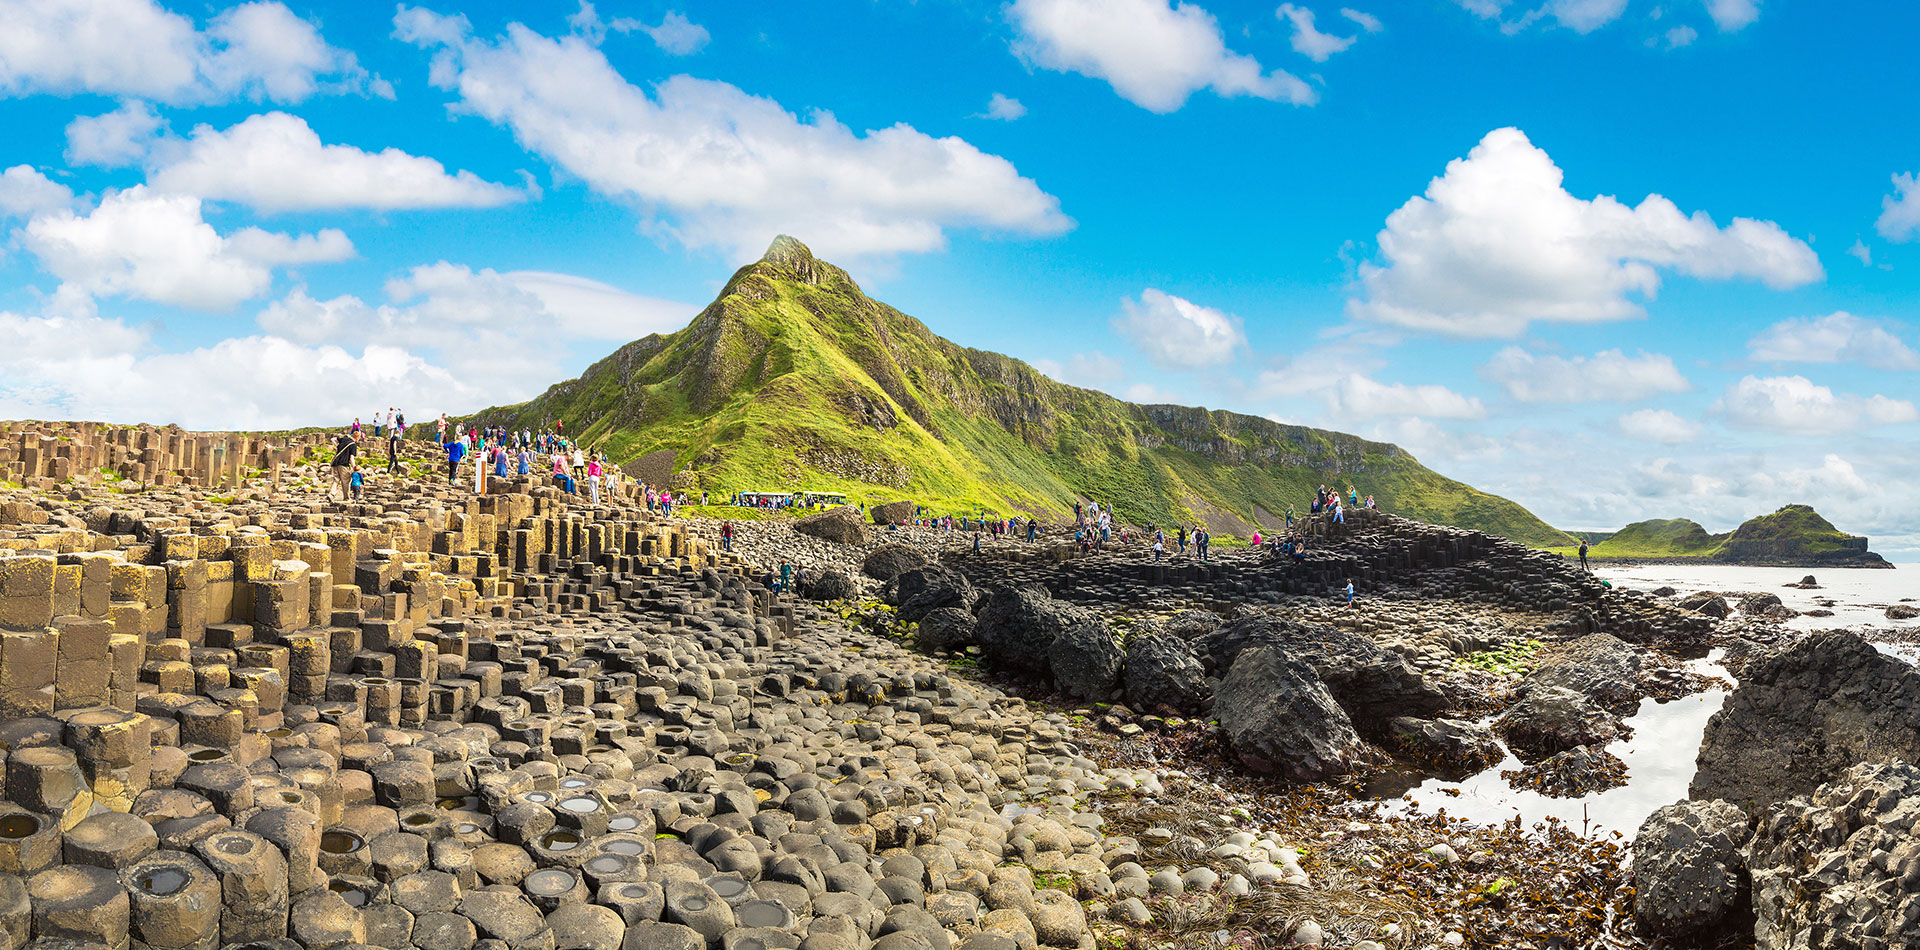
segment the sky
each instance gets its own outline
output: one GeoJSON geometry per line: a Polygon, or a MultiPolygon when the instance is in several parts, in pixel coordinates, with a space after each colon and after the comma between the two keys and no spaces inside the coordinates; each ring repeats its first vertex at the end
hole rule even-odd
{"type": "Polygon", "coordinates": [[[0,379],[0,416],[257,428],[338,423],[400,405],[414,418],[523,401],[635,337],[679,329],[778,234],[790,233],[946,338],[1025,359],[1057,379],[1139,401],[1209,406],[1394,441],[1440,472],[1518,501],[1557,527],[1606,530],[1649,517],[1690,517],[1717,531],[1787,503],[1808,503],[1899,561],[1920,557],[1920,123],[1913,120],[1920,4],[1767,0],[1357,0],[1273,4],[1152,0],[858,0],[397,5],[153,0],[0,0],[0,379]]]}

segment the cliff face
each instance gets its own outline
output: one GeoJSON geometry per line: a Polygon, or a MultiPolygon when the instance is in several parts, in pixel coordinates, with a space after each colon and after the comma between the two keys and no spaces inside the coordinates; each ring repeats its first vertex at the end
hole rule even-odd
{"type": "Polygon", "coordinates": [[[1113,503],[1129,521],[1161,523],[1206,520],[1217,533],[1246,533],[1292,504],[1304,510],[1318,484],[1355,488],[1401,514],[1498,533],[1532,544],[1565,543],[1566,537],[1511,502],[1436,475],[1395,445],[1219,410],[1133,403],[1054,381],[1018,359],[947,342],[910,316],[867,297],[845,271],[814,258],[800,242],[783,236],[760,261],[736,271],[716,300],[680,332],[637,340],[526,404],[485,410],[477,421],[543,428],[556,420],[621,461],[669,450],[711,492],[809,487],[864,497],[909,497],[944,511],[1022,512],[1060,518],[1082,497],[1113,503]]]}

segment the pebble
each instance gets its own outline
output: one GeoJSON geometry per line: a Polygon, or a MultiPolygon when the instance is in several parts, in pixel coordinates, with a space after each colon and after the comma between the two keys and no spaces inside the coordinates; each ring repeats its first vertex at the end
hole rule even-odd
{"type": "Polygon", "coordinates": [[[1179,878],[1186,888],[1204,891],[1211,891],[1219,883],[1219,875],[1210,868],[1200,867],[1189,870],[1179,878]]]}
{"type": "Polygon", "coordinates": [[[1136,897],[1123,900],[1113,905],[1108,911],[1112,919],[1126,923],[1138,925],[1145,924],[1151,921],[1152,915],[1143,901],[1136,897]]]}
{"type": "Polygon", "coordinates": [[[1318,923],[1311,919],[1305,919],[1295,929],[1290,938],[1292,943],[1297,946],[1312,947],[1319,947],[1324,944],[1325,936],[1324,931],[1318,923]]]}

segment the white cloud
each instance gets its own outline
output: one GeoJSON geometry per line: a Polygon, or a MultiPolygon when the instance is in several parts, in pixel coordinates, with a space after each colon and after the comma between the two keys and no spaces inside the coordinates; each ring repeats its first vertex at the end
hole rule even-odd
{"type": "Polygon", "coordinates": [[[1881,236],[1893,241],[1905,241],[1920,237],[1920,180],[1912,173],[1892,175],[1894,193],[1883,198],[1883,212],[1876,222],[1876,227],[1881,236]]]}
{"type": "Polygon", "coordinates": [[[145,101],[127,100],[114,111],[100,115],[75,117],[66,128],[67,148],[65,154],[68,161],[77,164],[107,167],[120,167],[134,163],[147,153],[162,128],[162,121],[145,101]]]}
{"type": "Polygon", "coordinates": [[[1692,387],[1667,355],[1644,353],[1629,358],[1619,349],[1605,350],[1590,357],[1539,356],[1517,347],[1507,347],[1495,354],[1481,370],[1481,376],[1502,386],[1511,398],[1525,402],[1572,403],[1606,401],[1631,401],[1657,394],[1684,392],[1692,387]]]}
{"type": "Polygon", "coordinates": [[[1485,417],[1485,408],[1477,398],[1467,397],[1441,385],[1411,385],[1400,383],[1381,383],[1369,377],[1355,373],[1346,375],[1321,392],[1332,412],[1341,419],[1360,420],[1402,416],[1429,419],[1475,419],[1485,417]]]}
{"type": "Polygon", "coordinates": [[[1340,37],[1319,31],[1315,25],[1315,16],[1312,10],[1289,3],[1282,3],[1275,13],[1279,18],[1290,23],[1292,28],[1291,46],[1297,52],[1317,62],[1324,62],[1335,54],[1344,51],[1352,46],[1358,37],[1340,37]]]}
{"type": "Polygon", "coordinates": [[[511,129],[523,146],[543,155],[599,192],[632,200],[653,217],[651,229],[694,247],[718,247],[740,256],[755,256],[779,232],[801,236],[824,255],[857,255],[936,250],[944,246],[948,227],[1026,235],[1053,235],[1073,226],[1052,198],[1000,156],[989,155],[957,137],[933,138],[903,124],[858,135],[823,111],[802,121],[768,98],[754,97],[727,83],[677,76],[658,83],[651,94],[626,82],[588,40],[576,35],[551,40],[515,23],[495,42],[469,37],[465,20],[407,7],[395,17],[398,37],[436,48],[431,76],[437,87],[458,90],[463,108],[511,129]]]}
{"type": "Polygon", "coordinates": [[[1847,249],[1846,253],[1860,261],[1862,266],[1871,267],[1873,263],[1871,248],[1857,237],[1855,242],[1847,249]]]}
{"type": "Polygon", "coordinates": [[[34,217],[21,232],[24,245],[39,258],[44,268],[62,281],[60,297],[75,305],[98,296],[124,296],[206,311],[225,311],[268,290],[274,265],[338,260],[351,256],[353,249],[343,232],[333,229],[296,237],[249,227],[224,238],[202,219],[200,199],[191,196],[160,194],[141,185],[109,194],[86,216],[64,209],[34,217]]]}
{"type": "Polygon", "coordinates": [[[70,207],[74,198],[72,191],[64,185],[53,181],[31,166],[22,164],[0,171],[0,219],[11,217],[28,218],[38,214],[70,207]]]}
{"type": "Polygon", "coordinates": [[[508,283],[519,290],[533,295],[562,331],[572,338],[627,342],[655,333],[666,333],[679,330],[697,314],[699,308],[692,305],[634,294],[595,280],[566,274],[536,271],[512,271],[502,275],[508,283]]]}
{"type": "Polygon", "coordinates": [[[1745,428],[1791,435],[1826,435],[1849,432],[1873,426],[1920,421],[1920,411],[1912,402],[1876,395],[1864,398],[1850,395],[1837,395],[1830,389],[1797,375],[1780,377],[1746,377],[1729,387],[1713,408],[1725,416],[1730,424],[1745,428]]]}
{"type": "Polygon", "coordinates": [[[1703,428],[1697,423],[1683,418],[1671,411],[1662,409],[1642,409],[1624,414],[1616,420],[1616,427],[1625,436],[1642,441],[1669,444],[1689,443],[1700,436],[1703,428]]]}
{"type": "Polygon", "coordinates": [[[1528,10],[1512,20],[1504,19],[1511,0],[1455,0],[1462,8],[1484,19],[1499,20],[1502,31],[1511,34],[1521,32],[1543,18],[1551,16],[1559,25],[1583,34],[1591,32],[1617,19],[1624,12],[1628,0],[1550,0],[1540,7],[1528,10]]]}
{"type": "Polygon", "coordinates": [[[1451,160],[1444,174],[1390,215],[1377,238],[1382,263],[1362,262],[1358,274],[1366,298],[1349,300],[1348,312],[1358,318],[1462,337],[1513,337],[1534,321],[1584,323],[1643,317],[1640,301],[1656,295],[1662,269],[1708,279],[1753,278],[1775,288],[1797,287],[1824,276],[1813,250],[1772,223],[1737,217],[1722,230],[1704,212],[1686,216],[1669,200],[1653,194],[1632,208],[1607,195],[1583,200],[1563,190],[1561,170],[1518,129],[1506,128],[1489,133],[1464,159],[1451,160]]]}
{"type": "Polygon", "coordinates": [[[1761,0],[1705,0],[1706,10],[1722,32],[1735,32],[1747,26],[1758,19],[1761,0]]]}
{"type": "Polygon", "coordinates": [[[1505,455],[1505,448],[1500,441],[1477,432],[1457,431],[1421,417],[1403,417],[1383,420],[1371,426],[1365,434],[1369,439],[1391,443],[1410,452],[1428,466],[1457,464],[1471,460],[1485,462],[1505,455]]]}
{"type": "Polygon", "coordinates": [[[523,198],[514,188],[485,181],[465,170],[450,175],[439,161],[389,148],[373,154],[349,145],[324,145],[303,119],[280,111],[253,116],[223,132],[204,125],[197,127],[189,140],[168,152],[148,179],[156,189],[195,195],[206,199],[236,201],[267,212],[354,208],[392,209],[496,206],[523,198]]]}
{"type": "Polygon", "coordinates": [[[1031,360],[1030,365],[1055,381],[1075,386],[1104,390],[1123,380],[1124,368],[1120,361],[1101,352],[1096,351],[1089,353],[1077,353],[1072,355],[1065,364],[1045,358],[1031,360]]]}
{"type": "Polygon", "coordinates": [[[323,91],[356,91],[391,96],[391,87],[359,66],[353,54],[327,45],[316,27],[277,2],[251,2],[228,8],[214,16],[202,32],[188,19],[147,0],[0,0],[0,96],[89,93],[145,98],[183,104],[222,101],[236,96],[295,103],[323,91]]]}
{"type": "Polygon", "coordinates": [[[991,95],[989,103],[983,115],[987,118],[1004,121],[1013,121],[1023,117],[1027,114],[1027,108],[1018,100],[996,92],[991,95]]]}
{"type": "MultiPolygon", "coordinates": [[[[1691,26],[1682,25],[1668,30],[1662,35],[1666,48],[1671,49],[1677,49],[1689,46],[1698,39],[1698,32],[1691,26]]],[[[1649,40],[1649,45],[1653,44],[1654,40],[1649,40]]]]}
{"type": "Polygon", "coordinates": [[[1115,328],[1160,366],[1173,369],[1195,369],[1227,363],[1246,342],[1240,319],[1216,309],[1195,304],[1182,298],[1150,288],[1143,291],[1138,300],[1122,300],[1122,313],[1114,321],[1115,328]]]}
{"type": "Polygon", "coordinates": [[[1843,311],[1816,318],[1790,319],[1772,325],[1749,341],[1749,356],[1756,361],[1824,363],[1852,362],[1883,370],[1920,370],[1920,354],[1881,324],[1843,311]]]}
{"type": "Polygon", "coordinates": [[[1266,71],[1255,58],[1228,50],[1218,21],[1202,7],[1184,1],[1171,6],[1168,0],[1016,0],[1006,9],[1016,32],[1015,52],[1031,65],[1062,72],[1074,72],[1109,82],[1120,96],[1155,113],[1176,112],[1194,92],[1209,88],[1222,97],[1249,96],[1301,105],[1313,104],[1318,96],[1308,84],[1283,70],[1266,71]]]}
{"type": "Polygon", "coordinates": [[[10,341],[0,352],[0,416],[15,418],[72,418],[128,423],[179,424],[194,429],[280,429],[311,425],[341,425],[373,406],[401,405],[417,418],[428,418],[440,411],[467,411],[487,404],[494,395],[485,377],[461,377],[393,346],[367,345],[357,353],[332,345],[311,347],[273,336],[240,337],[179,353],[153,353],[148,333],[118,320],[94,316],[30,317],[0,312],[0,337],[10,341]],[[205,387],[182,382],[238,378],[243,373],[245,385],[223,387],[213,399],[205,387]]]}
{"type": "Polygon", "coordinates": [[[703,26],[693,23],[684,15],[676,11],[668,11],[659,25],[641,28],[654,42],[659,49],[672,55],[680,56],[689,55],[704,47],[710,40],[710,34],[703,26]]]}
{"type": "Polygon", "coordinates": [[[1380,32],[1383,28],[1382,21],[1376,16],[1351,8],[1341,8],[1340,14],[1353,22],[1366,32],[1371,33],[1380,32]]]}

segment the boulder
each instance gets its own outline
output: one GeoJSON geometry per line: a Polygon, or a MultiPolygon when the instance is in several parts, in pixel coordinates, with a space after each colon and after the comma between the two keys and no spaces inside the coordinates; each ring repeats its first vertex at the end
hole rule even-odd
{"type": "Polygon", "coordinates": [[[1901,762],[1878,762],[1851,767],[1809,795],[1777,803],[1765,810],[1747,850],[1747,866],[1751,874],[1756,946],[1765,950],[1839,950],[1845,948],[1920,946],[1920,839],[1912,834],[1913,816],[1920,807],[1920,768],[1901,762]]]}
{"type": "Polygon", "coordinates": [[[1636,711],[1640,699],[1645,695],[1640,681],[1652,665],[1650,656],[1645,650],[1607,634],[1599,633],[1582,637],[1541,653],[1536,667],[1522,682],[1523,689],[1558,687],[1573,690],[1599,706],[1621,715],[1629,715],[1636,711]]]}
{"type": "Polygon", "coordinates": [[[1731,608],[1724,597],[1709,591],[1701,591],[1680,600],[1678,606],[1683,609],[1722,620],[1730,614],[1731,608]]]}
{"type": "Polygon", "coordinates": [[[794,523],[793,529],[801,534],[843,544],[863,544],[869,540],[868,531],[854,509],[842,506],[806,516],[794,523]]]}
{"type": "Polygon", "coordinates": [[[1055,638],[1067,629],[1096,620],[1091,611],[1054,600],[1045,588],[1035,585],[1002,587],[993,593],[979,611],[975,637],[989,663],[1004,668],[1042,674],[1050,668],[1050,649],[1055,638]]]}
{"type": "Polygon", "coordinates": [[[1371,758],[1371,753],[1354,728],[1353,723],[1310,666],[1275,647],[1262,646],[1238,653],[1230,670],[1215,690],[1213,711],[1236,757],[1251,770],[1298,782],[1322,781],[1348,774],[1371,758]]]}
{"type": "Polygon", "coordinates": [[[1163,622],[1162,629],[1168,633],[1186,640],[1196,640],[1218,629],[1223,622],[1220,616],[1210,611],[1198,609],[1188,609],[1175,614],[1163,622]]]}
{"type": "Polygon", "coordinates": [[[1103,701],[1111,698],[1118,683],[1125,657],[1104,620],[1096,616],[1066,628],[1054,639],[1049,648],[1049,664],[1054,680],[1063,692],[1076,698],[1093,701],[1103,701]]]}
{"type": "Polygon", "coordinates": [[[1243,650],[1263,646],[1276,647],[1310,666],[1351,719],[1363,729],[1381,731],[1390,719],[1401,716],[1430,717],[1446,706],[1446,698],[1401,656],[1383,649],[1366,637],[1348,631],[1287,620],[1270,614],[1260,614],[1236,620],[1201,638],[1196,645],[1200,656],[1215,672],[1232,668],[1243,650]]]}
{"type": "Polygon", "coordinates": [[[947,606],[930,611],[918,620],[917,642],[922,649],[933,651],[953,651],[962,649],[974,642],[975,619],[972,614],[958,607],[947,606]]]}
{"type": "Polygon", "coordinates": [[[806,599],[817,601],[848,600],[859,596],[858,584],[849,572],[836,568],[806,570],[796,585],[797,592],[806,599]]]}
{"type": "Polygon", "coordinates": [[[1743,680],[1708,723],[1699,750],[1690,798],[1729,800],[1751,810],[1798,795],[1807,795],[1857,763],[1901,759],[1920,762],[1920,672],[1901,660],[1881,653],[1854,632],[1827,630],[1749,662],[1743,680]]]}
{"type": "Polygon", "coordinates": [[[1750,593],[1742,596],[1739,602],[1739,608],[1742,613],[1751,616],[1766,616],[1769,609],[1784,606],[1778,595],[1768,592],[1761,593],[1750,593]]]}
{"type": "Polygon", "coordinates": [[[1516,789],[1531,790],[1549,797],[1577,798],[1625,784],[1627,770],[1624,761],[1604,749],[1582,745],[1552,755],[1516,770],[1504,770],[1500,776],[1516,789]]]}
{"type": "Polygon", "coordinates": [[[1912,604],[1902,603],[1897,603],[1888,606],[1883,613],[1886,618],[1892,620],[1905,620],[1920,617],[1920,608],[1912,604]]]}
{"type": "Polygon", "coordinates": [[[1580,746],[1603,747],[1619,735],[1622,725],[1579,693],[1563,687],[1542,686],[1533,689],[1494,721],[1493,730],[1507,741],[1510,747],[1523,759],[1545,757],[1580,746]]]}
{"type": "Polygon", "coordinates": [[[1423,719],[1411,717],[1397,717],[1388,723],[1388,735],[1396,750],[1421,763],[1451,774],[1474,774],[1499,763],[1506,757],[1506,752],[1490,729],[1477,723],[1455,719],[1423,719]]]}
{"type": "Polygon", "coordinates": [[[910,501],[897,501],[872,506],[869,510],[872,519],[875,524],[898,524],[912,518],[915,512],[915,504],[910,501]]]}
{"type": "Polygon", "coordinates": [[[1170,710],[1181,714],[1196,715],[1207,710],[1211,697],[1204,669],[1187,640],[1171,633],[1149,631],[1135,633],[1128,643],[1124,675],[1125,693],[1128,703],[1141,710],[1170,710]]]}
{"type": "Polygon", "coordinates": [[[883,593],[884,598],[898,609],[898,617],[903,622],[915,622],[934,610],[944,607],[957,607],[970,612],[978,595],[966,576],[939,563],[903,572],[889,582],[883,593]]]}
{"type": "Polygon", "coordinates": [[[1736,804],[1717,801],[1679,801],[1656,810],[1642,823],[1632,844],[1633,912],[1643,935],[1677,939],[1724,934],[1747,903],[1748,887],[1744,850],[1749,836],[1746,816],[1736,804]]]}
{"type": "Polygon", "coordinates": [[[862,572],[869,577],[883,582],[892,580],[904,572],[926,566],[929,562],[927,555],[914,546],[898,543],[884,543],[873,549],[863,561],[862,572]]]}

